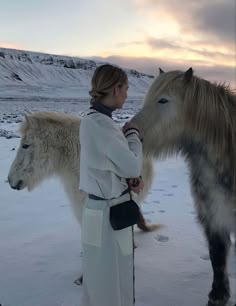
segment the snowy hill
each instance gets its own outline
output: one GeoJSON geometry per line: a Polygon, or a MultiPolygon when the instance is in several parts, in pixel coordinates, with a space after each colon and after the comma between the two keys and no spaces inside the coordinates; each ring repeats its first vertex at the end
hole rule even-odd
{"type": "MultiPolygon", "coordinates": [[[[16,98],[21,97],[42,97],[40,98],[67,97],[73,98],[80,97],[88,97],[88,91],[90,87],[91,77],[96,67],[102,63],[90,60],[74,57],[54,55],[34,52],[10,49],[0,48],[0,99],[16,98]]],[[[135,70],[125,69],[128,75],[129,81],[129,92],[132,97],[139,97],[143,96],[154,77],[141,73],[135,70]]]]}

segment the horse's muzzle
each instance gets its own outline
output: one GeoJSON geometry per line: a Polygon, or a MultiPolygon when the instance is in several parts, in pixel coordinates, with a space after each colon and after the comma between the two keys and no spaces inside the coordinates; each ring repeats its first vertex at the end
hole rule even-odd
{"type": "Polygon", "coordinates": [[[8,177],[8,181],[9,183],[11,188],[17,190],[21,190],[23,185],[23,180],[19,180],[16,184],[13,185],[8,177]]]}

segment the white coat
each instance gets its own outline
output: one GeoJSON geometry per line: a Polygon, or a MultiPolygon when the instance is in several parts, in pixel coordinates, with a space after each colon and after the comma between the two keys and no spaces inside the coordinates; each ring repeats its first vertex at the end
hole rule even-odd
{"type": "Polygon", "coordinates": [[[83,274],[83,294],[81,306],[134,306],[134,270],[133,247],[133,228],[131,227],[118,231],[114,231],[111,226],[109,220],[109,210],[110,206],[129,200],[129,194],[120,195],[128,187],[125,178],[139,177],[142,166],[142,145],[139,139],[137,131],[132,129],[126,132],[126,138],[113,120],[104,114],[95,112],[82,119],[80,129],[81,154],[80,155],[80,189],[89,193],[108,200],[98,200],[88,199],[84,211],[82,219],[83,274]]]}

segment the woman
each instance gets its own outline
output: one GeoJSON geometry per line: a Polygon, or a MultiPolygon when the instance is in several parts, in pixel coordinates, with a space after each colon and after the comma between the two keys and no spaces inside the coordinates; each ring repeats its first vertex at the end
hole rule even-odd
{"type": "Polygon", "coordinates": [[[132,226],[116,231],[112,229],[109,219],[109,211],[111,206],[130,200],[128,189],[128,184],[134,192],[139,193],[143,187],[143,182],[139,177],[141,172],[143,156],[138,127],[134,124],[129,122],[123,127],[123,133],[112,119],[112,110],[121,109],[127,96],[128,82],[126,73],[120,68],[105,64],[96,69],[92,78],[92,88],[89,94],[92,96],[90,112],[82,119],[80,129],[81,154],[80,169],[80,189],[90,194],[85,207],[82,222],[83,268],[83,291],[82,306],[134,306],[134,269],[133,246],[133,230],[132,226]],[[133,178],[139,178],[136,187],[132,187],[133,178]]]}

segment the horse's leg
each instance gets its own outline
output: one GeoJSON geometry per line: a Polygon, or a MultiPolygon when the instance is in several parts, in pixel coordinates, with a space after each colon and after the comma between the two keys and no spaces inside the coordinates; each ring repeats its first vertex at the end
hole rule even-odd
{"type": "MultiPolygon", "coordinates": [[[[234,249],[235,261],[236,263],[236,241],[234,243],[234,249]]],[[[236,275],[236,264],[234,267],[235,270],[234,271],[236,275]]],[[[234,306],[236,306],[236,299],[235,302],[234,306]]],[[[234,238],[235,236],[235,240],[236,238],[236,232],[234,238]]]]}
{"type": "Polygon", "coordinates": [[[209,248],[209,252],[213,270],[213,279],[212,288],[209,294],[209,299],[208,306],[222,306],[226,305],[227,301],[229,300],[230,294],[229,280],[226,268],[227,262],[227,257],[229,249],[230,243],[230,236],[228,232],[215,232],[210,229],[206,225],[205,231],[208,242],[209,248]]]}
{"type": "Polygon", "coordinates": [[[201,148],[197,148],[199,149],[189,153],[191,153],[189,162],[191,173],[190,177],[191,179],[191,187],[195,205],[198,213],[198,218],[204,229],[208,241],[209,253],[213,270],[213,279],[212,288],[208,296],[209,297],[208,306],[225,306],[230,296],[229,280],[226,267],[228,254],[230,245],[230,237],[229,230],[224,225],[224,223],[227,227],[225,216],[221,214],[224,208],[227,210],[227,206],[224,202],[228,200],[227,193],[224,186],[220,188],[216,188],[216,181],[218,185],[218,174],[215,169],[209,161],[207,156],[201,148]]]}

